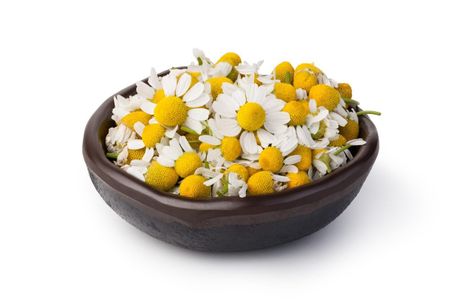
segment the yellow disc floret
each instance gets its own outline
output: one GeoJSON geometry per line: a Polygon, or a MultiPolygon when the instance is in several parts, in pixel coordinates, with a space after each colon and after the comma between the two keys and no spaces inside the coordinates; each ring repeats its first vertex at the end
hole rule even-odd
{"type": "Polygon", "coordinates": [[[146,147],[150,148],[155,147],[156,144],[160,142],[163,137],[165,133],[165,128],[159,124],[148,124],[150,125],[146,125],[143,131],[142,135],[142,139],[146,147]]]}
{"type": "Polygon", "coordinates": [[[359,134],[359,123],[351,119],[347,119],[348,123],[344,126],[343,127],[339,127],[339,133],[343,136],[348,140],[352,140],[358,138],[359,134]]]}
{"type": "Polygon", "coordinates": [[[266,171],[277,172],[282,168],[283,164],[283,158],[282,154],[278,148],[274,147],[266,147],[261,153],[259,157],[259,163],[262,169],[266,171]]]}
{"type": "Polygon", "coordinates": [[[309,105],[307,101],[291,101],[287,103],[283,109],[283,111],[289,113],[290,117],[290,120],[289,125],[294,126],[300,125],[304,125],[306,122],[306,118],[309,113],[309,105]]]}
{"type": "Polygon", "coordinates": [[[233,81],[226,77],[214,77],[209,79],[205,82],[207,82],[210,84],[211,88],[211,94],[213,97],[213,99],[216,99],[218,95],[222,93],[223,92],[222,88],[222,84],[224,83],[228,83],[232,84],[234,82],[233,81]]]}
{"type": "Polygon", "coordinates": [[[151,100],[155,103],[157,103],[164,98],[165,98],[165,94],[163,89],[157,89],[155,92],[154,97],[153,95],[153,100],[151,100]]]}
{"type": "Polygon", "coordinates": [[[296,89],[300,88],[306,90],[308,93],[312,87],[316,85],[317,85],[317,78],[315,74],[311,72],[304,70],[303,71],[299,71],[295,73],[294,78],[294,86],[296,89]]]}
{"type": "Polygon", "coordinates": [[[240,62],[241,64],[241,59],[239,55],[233,52],[226,52],[217,62],[217,63],[222,62],[226,62],[233,66],[237,66],[240,62]]]}
{"type": "Polygon", "coordinates": [[[281,81],[282,82],[292,84],[292,82],[294,74],[294,68],[289,62],[285,61],[278,64],[275,68],[275,78],[281,81]]]}
{"type": "Polygon", "coordinates": [[[248,102],[240,108],[237,114],[237,120],[239,125],[244,129],[248,131],[255,131],[262,127],[265,121],[266,116],[265,112],[263,108],[260,104],[252,102],[248,102]]]}
{"type": "Polygon", "coordinates": [[[339,134],[334,140],[330,140],[330,144],[328,145],[335,147],[342,147],[347,141],[347,140],[343,135],[339,134]]]}
{"type": "Polygon", "coordinates": [[[317,67],[314,64],[310,63],[303,63],[301,64],[300,64],[296,67],[295,72],[304,71],[304,70],[311,71],[317,75],[318,74],[323,72],[317,67]]]}
{"type": "Polygon", "coordinates": [[[312,153],[311,149],[305,146],[299,145],[297,147],[290,155],[300,155],[301,159],[300,162],[296,163],[296,165],[300,171],[306,171],[311,167],[312,161],[312,153]]]}
{"type": "Polygon", "coordinates": [[[178,180],[178,176],[176,172],[173,168],[160,165],[157,161],[153,161],[149,167],[147,173],[145,177],[145,182],[151,186],[159,190],[166,191],[174,187],[178,180]]]}
{"type": "Polygon", "coordinates": [[[187,117],[188,108],[185,104],[180,98],[174,96],[170,96],[164,98],[158,102],[155,108],[155,117],[158,122],[166,126],[172,127],[174,126],[183,124],[187,117]]]}
{"type": "Polygon", "coordinates": [[[132,161],[133,160],[141,160],[143,157],[145,153],[145,148],[141,148],[141,149],[134,150],[128,149],[128,154],[127,159],[128,163],[132,161]]]}
{"type": "Polygon", "coordinates": [[[274,93],[276,97],[287,102],[291,101],[292,100],[296,100],[296,92],[295,88],[291,84],[279,82],[275,84],[274,93]]]}
{"type": "Polygon", "coordinates": [[[260,169],[258,169],[248,166],[247,169],[249,176],[251,176],[260,171],[262,170],[260,169]]]}
{"type": "Polygon", "coordinates": [[[205,152],[209,150],[210,148],[214,148],[214,146],[210,144],[203,142],[202,142],[199,147],[199,151],[201,152],[205,152]]]}
{"type": "Polygon", "coordinates": [[[178,175],[183,178],[184,178],[194,173],[196,169],[202,166],[202,161],[197,153],[193,152],[186,152],[178,158],[175,162],[175,170],[178,175]]]}
{"type": "Polygon", "coordinates": [[[252,175],[248,180],[248,193],[251,195],[256,195],[269,194],[274,192],[274,183],[273,181],[271,172],[267,171],[261,171],[252,175]]]}
{"type": "Polygon", "coordinates": [[[288,188],[292,188],[304,185],[310,183],[311,181],[307,173],[303,171],[298,172],[300,173],[288,173],[287,176],[290,180],[288,183],[288,188]]]}
{"type": "Polygon", "coordinates": [[[134,125],[136,122],[140,122],[144,124],[145,125],[147,125],[149,120],[150,120],[151,116],[145,112],[140,110],[129,113],[130,114],[125,115],[121,120],[121,123],[125,125],[130,129],[134,129],[134,125]]]}
{"type": "Polygon", "coordinates": [[[352,97],[352,90],[351,86],[347,83],[339,83],[338,86],[337,90],[338,90],[342,98],[351,99],[352,97]]]}
{"type": "Polygon", "coordinates": [[[240,177],[238,178],[243,179],[246,183],[249,177],[249,173],[246,167],[240,164],[233,164],[226,170],[226,174],[231,173],[235,173],[240,177]]]}
{"type": "Polygon", "coordinates": [[[211,196],[211,192],[210,187],[203,185],[206,180],[203,176],[195,175],[190,175],[181,181],[180,186],[180,195],[185,197],[194,198],[208,198],[211,196]]]}
{"type": "Polygon", "coordinates": [[[309,94],[310,99],[314,99],[315,100],[318,107],[322,106],[329,110],[330,111],[334,109],[339,103],[340,97],[339,92],[335,89],[334,88],[324,84],[319,84],[312,87],[309,94]]]}
{"type": "Polygon", "coordinates": [[[224,159],[228,161],[233,161],[239,157],[241,155],[242,151],[240,143],[238,139],[234,137],[224,137],[221,142],[221,149],[224,159]]]}

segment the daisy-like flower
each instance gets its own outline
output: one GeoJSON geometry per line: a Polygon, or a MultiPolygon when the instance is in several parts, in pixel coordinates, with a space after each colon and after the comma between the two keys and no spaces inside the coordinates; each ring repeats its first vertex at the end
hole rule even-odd
{"type": "Polygon", "coordinates": [[[204,127],[201,122],[207,120],[209,116],[209,111],[202,107],[210,101],[211,97],[204,83],[198,82],[191,87],[192,76],[184,71],[176,70],[172,70],[171,73],[161,79],[161,83],[165,97],[157,103],[151,102],[145,102],[141,104],[141,109],[148,114],[153,115],[157,122],[169,128],[185,127],[199,134],[201,133],[204,127]]]}
{"type": "Polygon", "coordinates": [[[156,161],[163,166],[168,167],[174,167],[176,172],[180,177],[184,178],[188,176],[193,174],[197,169],[203,165],[200,155],[193,149],[187,140],[183,135],[178,138],[171,139],[168,146],[164,146],[161,151],[156,161]]]}
{"type": "Polygon", "coordinates": [[[129,114],[130,113],[135,111],[139,109],[142,103],[146,101],[146,99],[142,96],[138,95],[134,95],[127,98],[124,97],[120,95],[118,95],[114,97],[114,107],[112,111],[112,117],[111,117],[115,122],[119,124],[122,118],[129,114]]]}
{"type": "Polygon", "coordinates": [[[273,135],[286,131],[290,117],[288,113],[282,111],[285,103],[277,98],[266,88],[253,83],[245,83],[241,82],[240,86],[232,85],[223,85],[224,93],[218,96],[217,100],[212,105],[212,109],[216,112],[215,121],[218,132],[225,136],[234,137],[239,136],[240,144],[245,154],[254,154],[258,152],[258,147],[255,132],[260,141],[270,144],[273,139],[273,135]]]}

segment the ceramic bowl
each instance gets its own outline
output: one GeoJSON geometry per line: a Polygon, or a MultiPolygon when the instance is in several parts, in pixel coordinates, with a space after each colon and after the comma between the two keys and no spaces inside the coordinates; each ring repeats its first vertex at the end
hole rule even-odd
{"type": "MultiPolygon", "coordinates": [[[[137,228],[154,237],[185,248],[204,251],[240,251],[260,249],[296,240],[323,228],[343,212],[359,192],[374,163],[378,153],[379,143],[376,127],[367,116],[360,116],[360,135],[367,143],[357,149],[353,149],[354,159],[345,165],[320,179],[301,187],[267,195],[251,196],[242,199],[238,197],[226,197],[203,200],[186,199],[172,194],[157,191],[119,168],[106,158],[104,139],[108,130],[114,123],[110,118],[114,103],[111,95],[95,112],[86,125],[82,150],[89,174],[96,189],[108,205],[119,215],[137,228]]],[[[131,85],[117,93],[126,97],[136,93],[136,85],[131,85]]]]}

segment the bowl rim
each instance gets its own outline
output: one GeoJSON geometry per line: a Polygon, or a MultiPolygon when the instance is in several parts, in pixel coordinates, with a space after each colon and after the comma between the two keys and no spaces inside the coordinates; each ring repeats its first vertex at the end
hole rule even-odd
{"type": "MultiPolygon", "coordinates": [[[[365,115],[359,117],[360,130],[366,130],[365,145],[359,147],[358,151],[346,165],[335,170],[329,174],[304,186],[264,195],[241,197],[217,197],[206,199],[194,199],[182,197],[178,195],[159,191],[150,187],[144,182],[125,172],[106,157],[104,149],[104,138],[100,137],[99,130],[102,124],[111,121],[110,117],[114,102],[113,98],[117,95],[128,96],[136,93],[136,85],[132,84],[106,99],[90,118],[85,128],[82,149],[84,160],[90,172],[94,174],[110,186],[120,192],[130,197],[145,207],[155,208],[155,201],[171,209],[203,211],[231,211],[249,209],[251,213],[263,212],[274,207],[281,208],[287,208],[312,203],[307,197],[315,195],[319,198],[323,198],[323,193],[330,189],[338,189],[351,183],[365,171],[371,168],[378,154],[379,144],[378,132],[372,121],[365,115]]],[[[158,74],[158,76],[165,76],[169,71],[167,70],[158,74]]]]}

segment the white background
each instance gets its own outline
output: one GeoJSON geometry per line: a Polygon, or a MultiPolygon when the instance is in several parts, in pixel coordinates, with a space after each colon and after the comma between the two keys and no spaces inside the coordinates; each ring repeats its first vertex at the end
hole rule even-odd
{"type": "Polygon", "coordinates": [[[0,297],[1,302],[341,302],[444,302],[449,300],[449,213],[448,114],[450,99],[448,30],[450,23],[445,1],[378,1],[370,3],[361,1],[240,1],[141,1],[107,1],[103,3],[91,1],[2,1],[0,5],[0,52],[1,122],[0,297]],[[379,157],[360,194],[343,214],[326,228],[307,238],[281,247],[249,253],[213,254],[193,252],[171,246],[140,233],[109,209],[92,186],[80,152],[84,125],[92,113],[111,94],[148,75],[152,66],[159,70],[190,63],[192,47],[202,48],[213,59],[227,51],[235,51],[248,61],[266,60],[262,71],[269,71],[278,62],[289,60],[296,64],[311,60],[335,80],[352,83],[355,99],[362,101],[362,108],[383,111],[383,116],[373,118],[379,130],[381,145],[379,157]]]}

